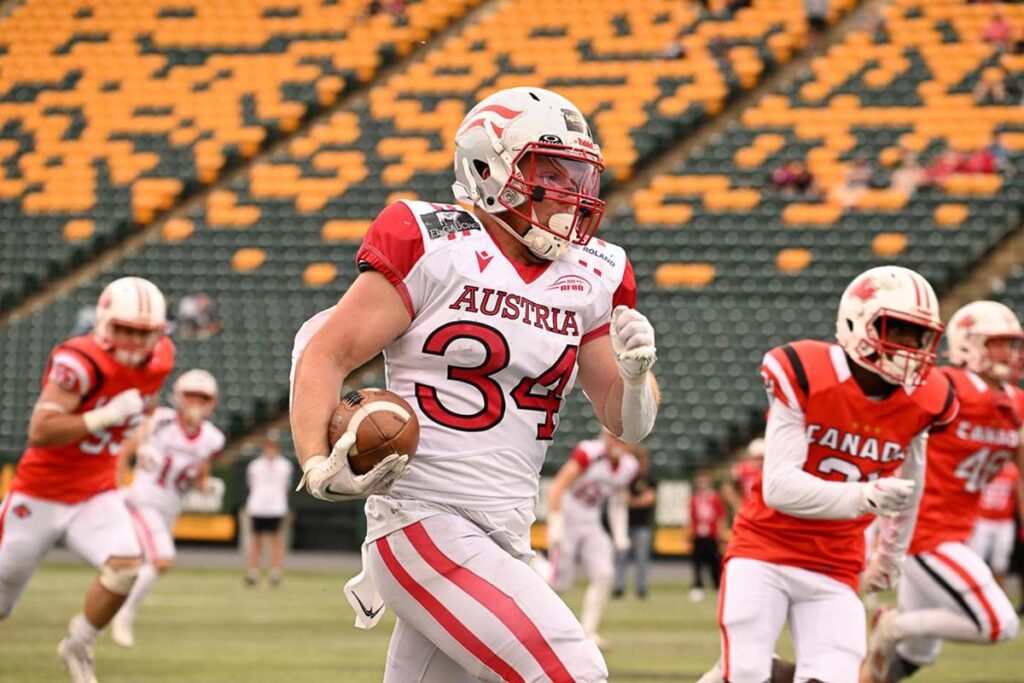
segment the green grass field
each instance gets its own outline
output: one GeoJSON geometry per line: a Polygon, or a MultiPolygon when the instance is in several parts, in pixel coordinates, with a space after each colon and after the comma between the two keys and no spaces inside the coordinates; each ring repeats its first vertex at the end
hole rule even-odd
{"type": "MultiPolygon", "coordinates": [[[[280,588],[245,589],[239,572],[222,569],[175,569],[157,586],[141,613],[136,628],[137,647],[130,651],[119,649],[104,634],[97,646],[98,675],[102,683],[324,682],[365,683],[380,682],[391,623],[390,618],[369,633],[351,628],[352,615],[340,592],[343,576],[311,572],[291,573],[280,588]]],[[[649,600],[641,602],[633,598],[611,602],[602,631],[616,646],[607,656],[613,681],[629,683],[656,681],[691,682],[717,658],[718,639],[712,599],[693,606],[681,585],[656,585],[649,600]]],[[[54,652],[70,615],[77,610],[92,572],[82,565],[47,565],[36,575],[12,618],[0,624],[0,680],[4,683],[45,683],[67,681],[54,652]]],[[[1024,680],[1024,640],[991,647],[948,646],[938,667],[913,677],[919,683],[1019,683],[1024,680]]],[[[578,606],[580,590],[568,596],[571,606],[578,606]]],[[[779,651],[790,652],[785,641],[779,651]]]]}

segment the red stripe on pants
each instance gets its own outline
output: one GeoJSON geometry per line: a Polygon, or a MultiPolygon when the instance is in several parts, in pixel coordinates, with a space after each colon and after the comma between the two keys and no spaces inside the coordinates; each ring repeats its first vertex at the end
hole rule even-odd
{"type": "Polygon", "coordinates": [[[130,505],[126,505],[133,519],[139,541],[144,546],[143,549],[147,560],[154,563],[158,558],[158,552],[151,531],[139,511],[130,505]]]}
{"type": "Polygon", "coordinates": [[[726,567],[723,567],[721,573],[719,594],[718,615],[717,614],[722,640],[722,656],[723,678],[727,680],[730,672],[729,647],[729,639],[723,617],[726,595],[726,578],[727,576],[726,567]]]}
{"type": "Polygon", "coordinates": [[[991,627],[990,638],[990,642],[997,642],[1000,634],[1000,624],[994,610],[989,602],[986,598],[983,591],[968,571],[955,562],[952,558],[936,549],[931,553],[956,573],[968,586],[970,590],[974,593],[986,614],[990,622],[991,627]]]}
{"type": "Polygon", "coordinates": [[[412,577],[401,565],[385,537],[376,541],[376,547],[388,569],[401,586],[433,617],[435,621],[470,653],[504,680],[510,683],[525,683],[523,678],[505,661],[478,638],[429,592],[412,577]]]}
{"type": "Polygon", "coordinates": [[[512,597],[470,570],[456,563],[444,554],[434,543],[421,523],[417,522],[403,529],[403,532],[423,559],[437,572],[453,583],[478,602],[500,620],[527,650],[553,683],[573,683],[573,678],[538,628],[512,597]]]}

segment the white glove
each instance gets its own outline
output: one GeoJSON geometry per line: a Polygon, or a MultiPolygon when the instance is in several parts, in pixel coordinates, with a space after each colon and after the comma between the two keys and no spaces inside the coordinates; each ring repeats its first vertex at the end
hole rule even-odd
{"type": "Polygon", "coordinates": [[[162,460],[159,456],[158,451],[148,443],[143,443],[137,448],[136,455],[136,462],[141,469],[148,471],[155,471],[162,464],[162,460]]]}
{"type": "Polygon", "coordinates": [[[653,327],[645,316],[634,309],[621,305],[612,310],[610,325],[611,342],[619,373],[623,380],[632,384],[639,384],[643,382],[647,373],[656,361],[655,335],[653,327]]]}
{"type": "Polygon", "coordinates": [[[883,553],[875,553],[862,580],[862,588],[868,593],[892,590],[896,589],[901,573],[902,563],[883,553]]]}
{"type": "Polygon", "coordinates": [[[623,553],[628,552],[631,547],[631,541],[629,536],[612,535],[613,545],[616,552],[623,553]]]}
{"type": "Polygon", "coordinates": [[[560,545],[564,537],[564,519],[561,511],[549,511],[546,525],[547,541],[547,547],[550,548],[560,545]]]}
{"type": "Polygon", "coordinates": [[[145,405],[140,392],[136,387],[117,394],[103,406],[82,414],[87,428],[91,433],[96,433],[108,427],[119,424],[134,416],[143,412],[145,405]]]}
{"type": "Polygon", "coordinates": [[[912,505],[916,484],[913,480],[897,478],[884,478],[861,484],[862,494],[860,509],[861,514],[874,514],[889,517],[893,517],[912,505]]]}
{"type": "Polygon", "coordinates": [[[356,442],[355,432],[347,431],[337,441],[328,457],[317,455],[310,457],[303,465],[303,476],[295,490],[300,490],[304,486],[313,497],[330,502],[358,499],[373,495],[387,493],[396,481],[407,473],[408,455],[393,454],[388,456],[375,465],[370,471],[362,475],[354,475],[349,466],[348,454],[356,442]]]}

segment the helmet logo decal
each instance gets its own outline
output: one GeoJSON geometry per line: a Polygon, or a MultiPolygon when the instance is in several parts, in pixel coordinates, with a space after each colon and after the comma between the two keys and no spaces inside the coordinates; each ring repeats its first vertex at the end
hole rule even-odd
{"type": "Polygon", "coordinates": [[[511,109],[500,105],[494,104],[479,109],[473,119],[464,124],[457,133],[457,137],[476,127],[484,128],[486,123],[490,123],[492,131],[500,138],[508,124],[523,112],[511,109]]]}
{"type": "Polygon", "coordinates": [[[874,297],[878,290],[871,277],[871,276],[862,278],[851,290],[851,295],[864,301],[868,301],[874,297]]]}
{"type": "Polygon", "coordinates": [[[976,322],[973,316],[967,314],[958,324],[959,327],[965,328],[969,328],[973,326],[976,322]]]}
{"type": "Polygon", "coordinates": [[[561,110],[567,131],[583,134],[587,133],[585,122],[579,112],[569,109],[561,109],[561,110]]]}
{"type": "Polygon", "coordinates": [[[562,140],[559,136],[551,134],[544,134],[539,137],[539,141],[542,142],[556,144],[563,144],[562,140]]]}

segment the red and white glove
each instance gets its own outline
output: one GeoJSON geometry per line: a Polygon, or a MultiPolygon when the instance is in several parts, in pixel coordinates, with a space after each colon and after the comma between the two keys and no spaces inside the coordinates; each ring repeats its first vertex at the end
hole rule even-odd
{"type": "Polygon", "coordinates": [[[347,431],[337,441],[328,457],[315,455],[306,460],[303,466],[303,476],[295,490],[301,490],[304,486],[313,497],[330,502],[359,499],[388,492],[397,480],[407,473],[409,455],[399,454],[389,455],[378,463],[367,473],[356,476],[349,467],[348,454],[356,442],[355,432],[347,431]]]}
{"type": "Polygon", "coordinates": [[[121,424],[130,418],[143,412],[145,405],[140,392],[136,387],[117,394],[104,405],[83,414],[86,427],[91,433],[96,433],[111,426],[121,424]]]}
{"type": "Polygon", "coordinates": [[[874,514],[886,517],[893,517],[906,509],[913,503],[916,484],[913,480],[891,477],[868,482],[861,484],[862,494],[860,509],[861,514],[874,514]]]}

